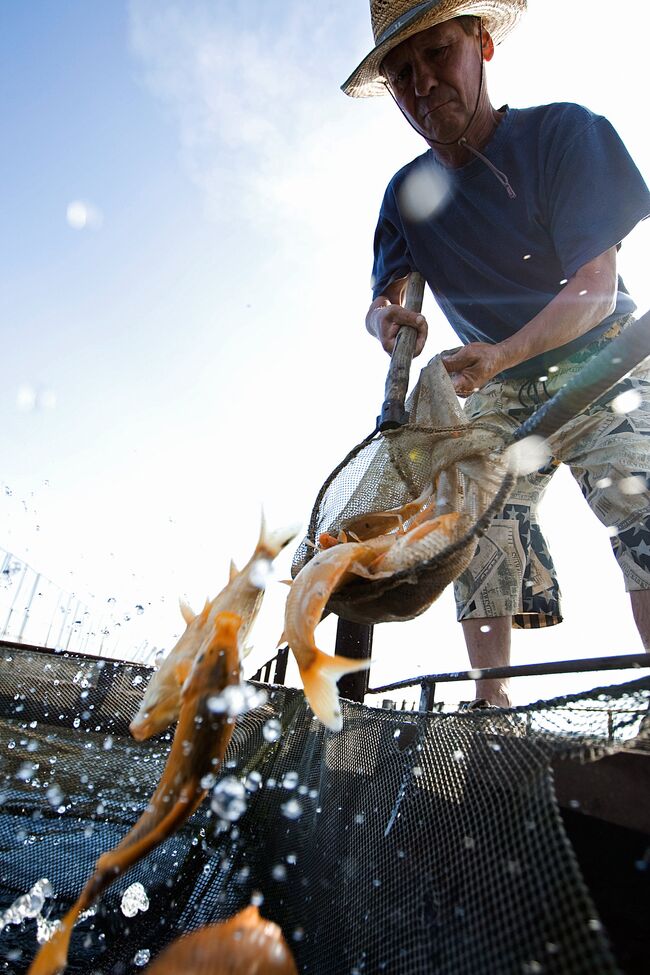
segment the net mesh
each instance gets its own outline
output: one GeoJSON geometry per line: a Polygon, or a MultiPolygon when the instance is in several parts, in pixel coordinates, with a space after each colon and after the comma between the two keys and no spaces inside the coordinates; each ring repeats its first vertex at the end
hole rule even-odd
{"type": "MultiPolygon", "coordinates": [[[[232,915],[259,892],[263,914],[281,925],[301,972],[334,975],[448,973],[587,975],[620,971],[568,840],[555,799],[550,763],[560,756],[590,759],[607,751],[643,747],[648,735],[642,727],[650,700],[650,678],[510,711],[437,714],[394,712],[343,702],[344,731],[334,736],[313,719],[300,691],[269,687],[269,701],[238,720],[224,773],[244,784],[246,801],[236,821],[224,822],[206,801],[185,827],[114,884],[104,895],[95,915],[79,922],[72,935],[69,972],[128,975],[181,933],[232,915]],[[121,908],[123,893],[137,881],[145,887],[149,908],[127,918],[121,908]]],[[[46,899],[41,915],[59,919],[76,897],[99,855],[117,843],[143,810],[161,774],[170,745],[169,736],[138,744],[128,736],[128,722],[137,709],[149,671],[134,665],[16,650],[0,654],[0,750],[4,762],[0,813],[1,912],[45,877],[55,895],[46,899]]],[[[37,949],[34,918],[0,929],[0,970],[20,975],[37,949]]]]}
{"type": "MultiPolygon", "coordinates": [[[[457,536],[446,551],[414,567],[394,572],[390,578],[350,584],[333,595],[328,607],[344,618],[358,622],[371,623],[410,619],[425,611],[450,582],[466,568],[492,515],[501,508],[513,483],[502,455],[503,435],[484,423],[470,423],[461,410],[448,375],[438,355],[426,366],[406,404],[409,415],[408,423],[399,429],[375,433],[353,449],[327,479],[316,499],[306,536],[294,555],[292,570],[294,576],[310,561],[322,532],[335,536],[361,516],[398,508],[418,498],[429,484],[434,488],[429,508],[432,516],[456,512],[463,516],[457,536]]],[[[394,530],[396,535],[413,524],[412,517],[394,530]]]]}

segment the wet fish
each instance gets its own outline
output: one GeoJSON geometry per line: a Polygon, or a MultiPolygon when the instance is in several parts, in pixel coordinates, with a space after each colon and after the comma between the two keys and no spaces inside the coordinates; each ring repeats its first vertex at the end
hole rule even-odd
{"type": "Polygon", "coordinates": [[[381,554],[368,567],[370,574],[378,578],[397,573],[428,561],[462,538],[470,529],[473,524],[472,516],[455,512],[451,512],[421,523],[397,538],[389,550],[381,554]]]}
{"type": "Polygon", "coordinates": [[[320,552],[312,558],[298,574],[292,583],[286,605],[283,639],[287,641],[297,661],[307,700],[317,717],[330,729],[336,731],[343,727],[336,682],[345,674],[364,669],[370,665],[370,660],[355,660],[339,656],[330,656],[316,647],[314,632],[332,593],[356,577],[368,575],[367,566],[396,542],[397,535],[385,535],[363,542],[350,542],[337,544],[320,552]]]}
{"type": "Polygon", "coordinates": [[[194,615],[189,607],[182,603],[181,610],[186,623],[186,629],[159,668],[151,677],[139,709],[130,725],[131,733],[136,740],[144,740],[167,729],[178,717],[180,702],[180,685],[177,677],[179,664],[185,665],[193,661],[217,614],[224,611],[236,613],[242,618],[238,644],[243,654],[244,642],[260,608],[264,592],[264,574],[273,560],[296,534],[295,529],[287,529],[273,533],[268,531],[263,516],[260,535],[252,556],[240,572],[231,564],[229,584],[211,601],[207,601],[201,613],[194,615]]]}
{"type": "Polygon", "coordinates": [[[297,969],[289,948],[278,925],[261,917],[256,906],[251,905],[224,922],[203,927],[178,939],[166,948],[145,971],[145,975],[223,975],[297,975],[297,969]]]}
{"type": "Polygon", "coordinates": [[[114,849],[100,856],[93,872],[75,903],[62,920],[61,926],[41,948],[31,965],[28,975],[57,975],[65,969],[71,931],[80,914],[89,908],[112,882],[177,830],[196,810],[208,793],[202,782],[208,774],[215,775],[221,767],[235,721],[225,713],[213,713],[208,702],[221,693],[226,686],[240,684],[240,665],[238,639],[241,617],[223,611],[214,619],[213,632],[192,663],[186,660],[181,663],[178,678],[182,686],[180,716],[167,762],[160,781],[147,807],[134,826],[114,849]]]}
{"type": "Polygon", "coordinates": [[[420,512],[432,495],[432,484],[428,483],[425,487],[419,497],[399,507],[383,511],[372,512],[344,519],[341,524],[341,529],[349,534],[356,536],[359,541],[365,541],[393,531],[403,529],[404,524],[414,517],[420,512]]]}

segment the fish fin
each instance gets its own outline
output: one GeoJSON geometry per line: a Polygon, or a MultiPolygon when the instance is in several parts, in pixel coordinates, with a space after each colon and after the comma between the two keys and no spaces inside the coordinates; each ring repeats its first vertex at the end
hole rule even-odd
{"type": "Polygon", "coordinates": [[[309,665],[299,668],[307,700],[314,713],[324,725],[333,731],[340,731],[342,727],[342,719],[337,682],[343,675],[368,668],[371,663],[371,659],[352,659],[339,656],[333,657],[315,648],[314,657],[309,665]]]}
{"type": "Polygon", "coordinates": [[[279,583],[290,587],[293,585],[294,580],[292,579],[280,579],[282,580],[277,580],[279,583]]]}
{"type": "Polygon", "coordinates": [[[199,624],[201,627],[205,625],[209,618],[212,607],[212,601],[206,597],[205,603],[203,608],[200,613],[199,624]]]}
{"type": "Polygon", "coordinates": [[[191,670],[193,661],[185,659],[187,660],[182,660],[175,666],[175,675],[179,685],[182,686],[185,682],[191,670]]]}
{"type": "Polygon", "coordinates": [[[243,660],[250,655],[254,648],[252,644],[247,644],[243,646],[241,652],[243,660]]]}
{"type": "Polygon", "coordinates": [[[277,649],[282,645],[287,643],[287,639],[284,631],[283,631],[276,645],[276,649],[277,649]]]}
{"type": "Polygon", "coordinates": [[[180,598],[179,603],[181,613],[187,625],[188,625],[194,620],[196,613],[195,615],[188,603],[180,598]]]}
{"type": "Polygon", "coordinates": [[[235,564],[234,560],[231,559],[229,569],[229,582],[233,581],[240,572],[235,564]]]}
{"type": "Polygon", "coordinates": [[[384,552],[368,566],[364,566],[363,564],[356,562],[349,567],[348,571],[365,579],[376,580],[389,577],[393,573],[389,572],[383,572],[377,568],[372,567],[375,566],[379,567],[384,557],[384,552]]]}
{"type": "Polygon", "coordinates": [[[268,530],[263,510],[262,511],[260,533],[256,551],[261,551],[273,560],[282,550],[298,533],[298,526],[292,526],[272,532],[268,530]]]}

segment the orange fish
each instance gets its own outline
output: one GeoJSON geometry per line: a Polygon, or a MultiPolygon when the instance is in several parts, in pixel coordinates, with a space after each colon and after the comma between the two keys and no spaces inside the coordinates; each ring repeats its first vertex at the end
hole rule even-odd
{"type": "Polygon", "coordinates": [[[296,965],[280,929],[276,924],[261,917],[257,908],[251,905],[224,922],[203,927],[178,939],[168,946],[145,971],[145,975],[297,975],[296,965]]]}
{"type": "Polygon", "coordinates": [[[380,554],[376,560],[368,566],[370,573],[378,578],[400,572],[430,560],[461,538],[472,526],[473,520],[469,515],[452,512],[418,524],[407,532],[396,538],[395,542],[387,552],[380,554]]]}
{"type": "Polygon", "coordinates": [[[60,927],[41,948],[31,965],[28,975],[57,975],[65,969],[71,932],[79,914],[88,909],[112,882],[177,830],[196,810],[208,793],[203,782],[208,774],[215,775],[222,766],[224,755],[233,731],[234,720],[224,713],[214,714],[208,704],[209,699],[219,695],[226,686],[240,684],[240,665],[238,640],[241,618],[235,614],[224,612],[215,617],[213,634],[200,651],[192,666],[187,660],[181,664],[178,679],[182,687],[180,715],[169,756],[159,784],[145,810],[132,829],[114,849],[100,856],[90,877],[76,902],[63,919],[60,927]]]}
{"type": "Polygon", "coordinates": [[[135,740],[144,740],[166,729],[178,719],[181,686],[178,679],[179,665],[190,666],[207,635],[212,632],[213,623],[217,613],[225,611],[237,613],[242,619],[239,635],[239,644],[241,649],[259,610],[264,592],[264,573],[272,561],[295,535],[295,530],[290,529],[273,533],[267,531],[263,516],[259,539],[252,555],[245,567],[239,573],[232,564],[228,585],[211,601],[207,601],[201,613],[195,616],[187,605],[181,603],[181,611],[186,622],[186,629],[160,667],[151,677],[138,712],[130,724],[130,730],[135,740]]]}
{"type": "Polygon", "coordinates": [[[405,523],[418,514],[432,496],[432,486],[429,482],[418,498],[397,508],[360,515],[343,520],[341,526],[343,531],[355,536],[360,541],[369,540],[396,530],[402,530],[405,523]]]}
{"type": "Polygon", "coordinates": [[[320,552],[308,562],[293,581],[286,604],[283,640],[287,641],[297,661],[307,699],[316,716],[330,729],[336,731],[342,728],[337,681],[345,674],[364,669],[370,665],[370,660],[355,660],[339,656],[333,657],[316,648],[314,632],[332,592],[358,576],[369,577],[367,566],[395,543],[398,535],[385,535],[365,542],[348,542],[335,545],[320,552]]]}

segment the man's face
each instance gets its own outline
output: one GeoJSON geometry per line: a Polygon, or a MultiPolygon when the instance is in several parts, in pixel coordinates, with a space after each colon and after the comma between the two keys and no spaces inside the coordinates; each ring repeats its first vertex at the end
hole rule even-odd
{"type": "MultiPolygon", "coordinates": [[[[458,21],[452,20],[417,33],[389,52],[382,65],[382,70],[399,105],[426,137],[433,141],[447,142],[464,129],[474,112],[479,94],[482,66],[477,22],[475,35],[468,35],[458,21]]],[[[488,61],[493,51],[488,34],[488,51],[484,44],[484,55],[488,61]]]]}

